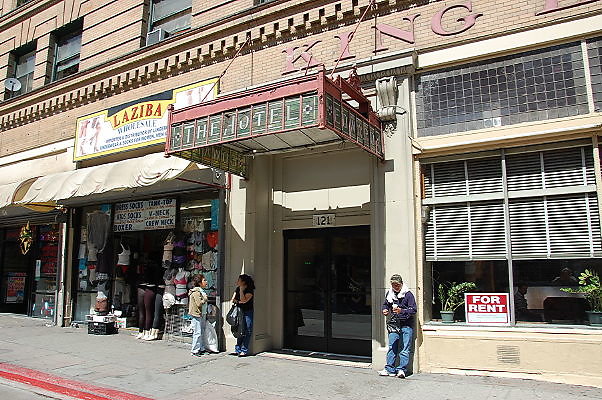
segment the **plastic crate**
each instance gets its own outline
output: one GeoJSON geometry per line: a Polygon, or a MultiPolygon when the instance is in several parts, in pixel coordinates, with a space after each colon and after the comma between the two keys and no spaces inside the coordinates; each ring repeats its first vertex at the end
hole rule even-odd
{"type": "Polygon", "coordinates": [[[107,323],[99,322],[88,322],[88,334],[101,335],[107,335],[114,334],[118,333],[118,328],[116,327],[114,322],[107,323]]]}

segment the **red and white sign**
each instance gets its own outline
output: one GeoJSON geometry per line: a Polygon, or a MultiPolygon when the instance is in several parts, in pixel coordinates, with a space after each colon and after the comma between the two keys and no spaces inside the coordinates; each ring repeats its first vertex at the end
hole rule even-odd
{"type": "Polygon", "coordinates": [[[509,293],[465,293],[465,302],[466,322],[469,324],[510,324],[509,293]]]}

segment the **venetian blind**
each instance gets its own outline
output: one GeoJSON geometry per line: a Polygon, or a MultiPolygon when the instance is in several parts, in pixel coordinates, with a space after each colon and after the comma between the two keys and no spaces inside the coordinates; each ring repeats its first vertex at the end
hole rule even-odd
{"type": "MultiPolygon", "coordinates": [[[[504,225],[504,211],[502,199],[493,201],[460,201],[431,206],[431,212],[425,235],[427,260],[435,260],[505,259],[506,249],[504,225]]],[[[450,198],[454,196],[468,196],[492,193],[499,193],[503,191],[501,161],[499,156],[479,159],[456,161],[427,165],[424,169],[425,196],[432,198],[450,198]]]]}
{"type": "Polygon", "coordinates": [[[441,260],[503,259],[507,256],[506,229],[509,229],[512,258],[523,259],[584,257],[602,256],[602,248],[592,153],[591,147],[574,147],[564,149],[507,155],[505,160],[508,192],[508,205],[509,221],[505,222],[502,177],[502,158],[498,157],[430,164],[423,166],[425,202],[431,206],[431,213],[425,229],[426,255],[428,261],[441,260]],[[489,195],[488,201],[469,201],[480,195],[489,195]]]}

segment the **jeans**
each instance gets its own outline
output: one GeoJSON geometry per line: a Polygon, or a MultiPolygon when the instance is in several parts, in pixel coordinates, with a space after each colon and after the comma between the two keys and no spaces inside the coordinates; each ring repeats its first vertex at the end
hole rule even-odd
{"type": "Polygon", "coordinates": [[[201,317],[191,316],[192,318],[191,322],[193,327],[192,347],[191,350],[192,353],[198,353],[204,351],[203,345],[202,326],[202,322],[201,317]]]}
{"type": "Polygon", "coordinates": [[[249,349],[249,345],[252,334],[253,324],[253,310],[243,312],[244,329],[244,333],[242,337],[237,339],[237,343],[235,347],[235,353],[248,353],[249,349]]]}
{"type": "Polygon", "coordinates": [[[401,370],[405,372],[408,365],[412,346],[413,328],[409,326],[402,326],[400,333],[394,332],[389,333],[388,340],[389,346],[386,358],[386,364],[385,369],[391,373],[395,373],[401,370]],[[397,367],[395,367],[396,357],[399,357],[399,363],[397,367]]]}

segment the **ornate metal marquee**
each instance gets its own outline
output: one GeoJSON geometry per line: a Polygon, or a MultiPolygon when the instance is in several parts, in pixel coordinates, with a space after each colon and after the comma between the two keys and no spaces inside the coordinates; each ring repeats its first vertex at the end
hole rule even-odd
{"type": "Polygon", "coordinates": [[[166,153],[227,171],[244,177],[248,177],[248,157],[258,154],[271,153],[316,146],[345,141],[352,142],[380,159],[384,157],[381,123],[371,108],[369,101],[361,92],[357,75],[352,74],[348,80],[339,77],[333,81],[326,76],[323,70],[314,75],[301,77],[230,95],[197,105],[177,110],[170,108],[166,153]],[[351,101],[358,103],[355,107],[351,105],[351,101]]]}

